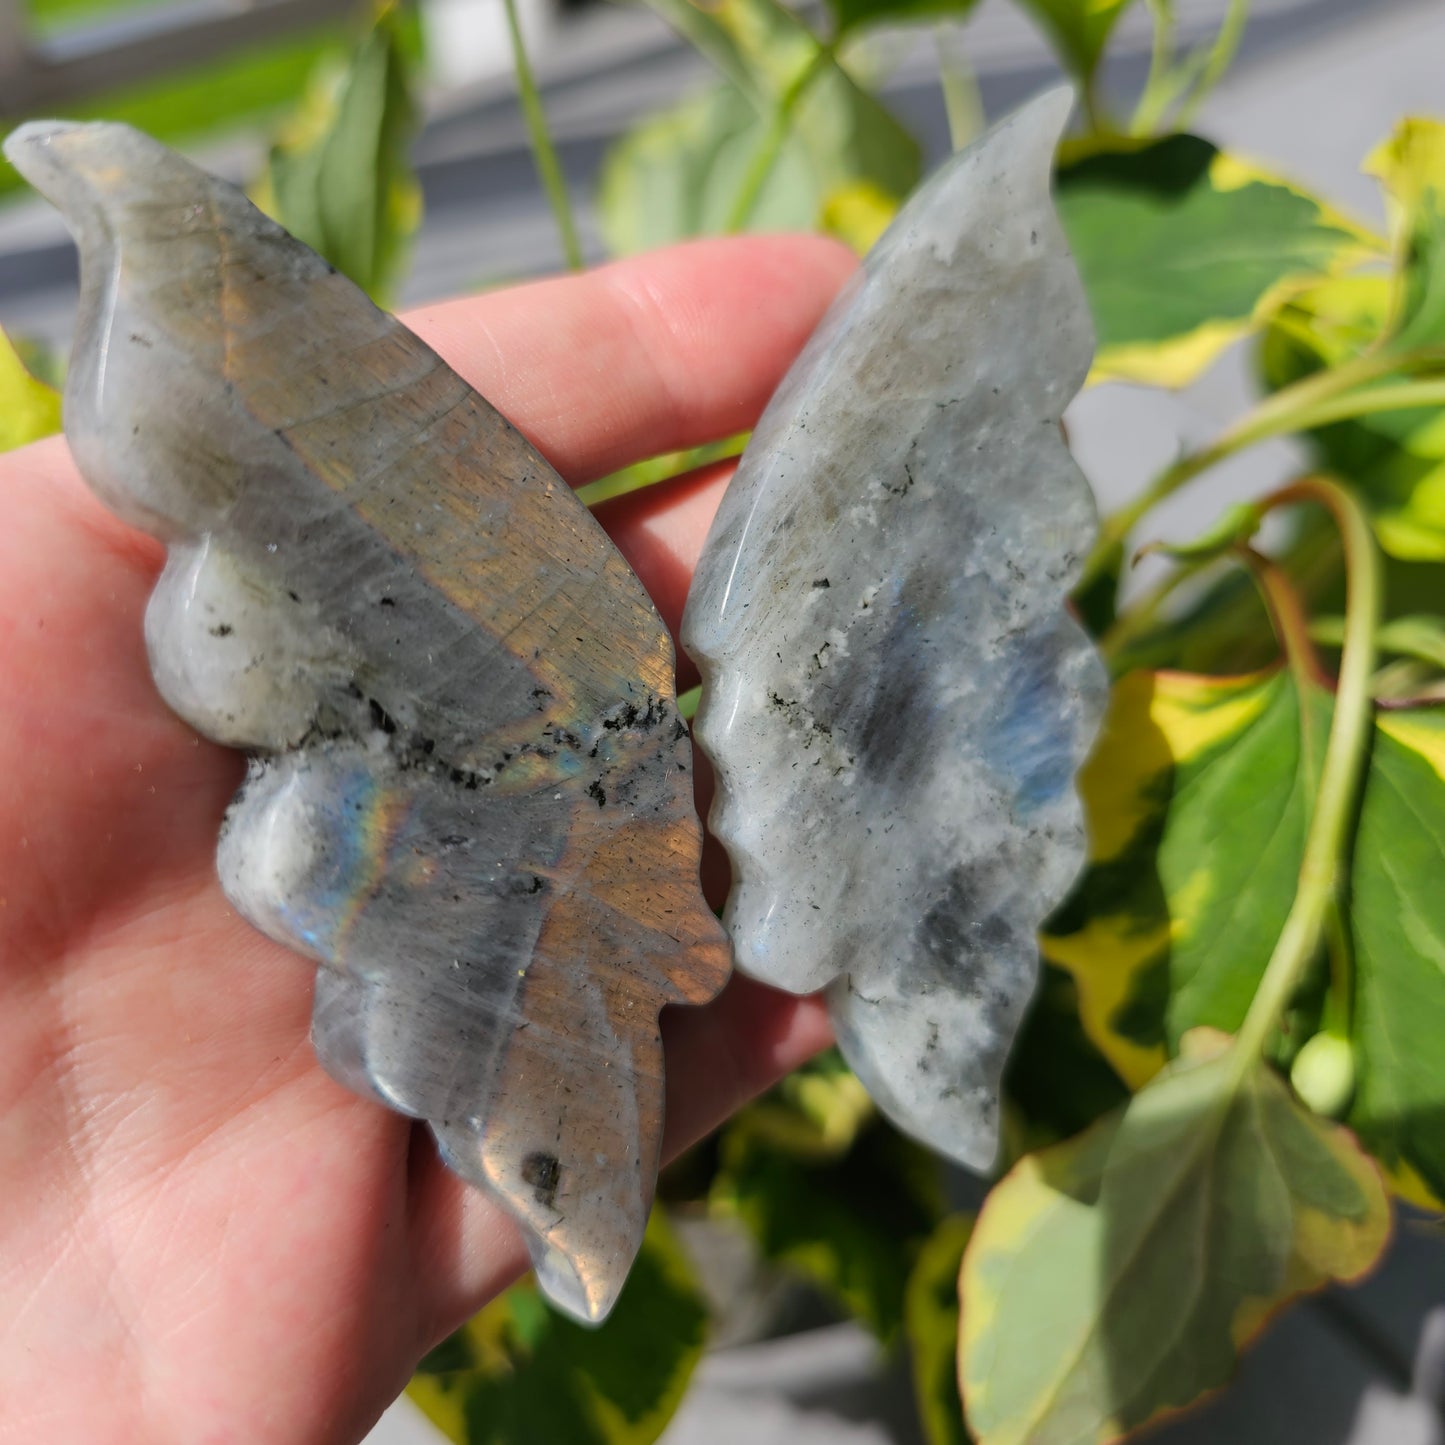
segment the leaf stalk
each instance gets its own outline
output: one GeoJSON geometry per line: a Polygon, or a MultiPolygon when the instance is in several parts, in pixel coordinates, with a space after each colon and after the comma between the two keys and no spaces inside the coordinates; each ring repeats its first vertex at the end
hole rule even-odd
{"type": "Polygon", "coordinates": [[[1354,495],[1329,477],[1317,476],[1299,480],[1267,499],[1270,508],[1312,501],[1328,508],[1340,533],[1344,552],[1347,594],[1344,637],[1334,710],[1295,898],[1236,1041],[1236,1067],[1242,1074],[1267,1047],[1316,951],[1337,896],[1343,862],[1349,848],[1373,729],[1374,705],[1371,691],[1382,605],[1382,570],[1369,519],[1354,495]]]}
{"type": "Polygon", "coordinates": [[[796,108],[818,75],[834,62],[834,49],[831,42],[820,42],[808,65],[796,75],[779,97],[768,128],[752,157],[728,215],[724,230],[730,235],[743,231],[751,218],[765,185],[775,166],[788,135],[796,108]]]}
{"type": "Polygon", "coordinates": [[[549,132],[538,86],[527,54],[515,0],[503,0],[512,48],[520,102],[536,167],[558,228],[566,264],[573,272],[584,270],[585,263],[563,171],[549,132]]]}
{"type": "Polygon", "coordinates": [[[1386,378],[1408,376],[1414,371],[1436,371],[1445,360],[1439,348],[1425,348],[1401,355],[1370,353],[1305,378],[1265,398],[1204,449],[1184,456],[1163,470],[1136,500],[1104,519],[1078,584],[1081,589],[1096,578],[1107,564],[1110,553],[1154,507],[1217,464],[1265,440],[1353,418],[1388,411],[1445,404],[1445,378],[1431,377],[1424,380],[1398,380],[1388,385],[1375,385],[1386,378]]]}

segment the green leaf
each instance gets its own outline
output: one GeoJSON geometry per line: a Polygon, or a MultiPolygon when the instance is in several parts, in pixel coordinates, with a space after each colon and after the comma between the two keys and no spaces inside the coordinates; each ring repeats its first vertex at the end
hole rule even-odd
{"type": "Polygon", "coordinates": [[[1356,994],[1353,1039],[1358,1083],[1348,1121],[1391,1172],[1398,1191],[1415,1202],[1438,1209],[1445,1200],[1445,1048],[1445,904],[1440,862],[1445,850],[1445,717],[1433,709],[1381,713],[1377,726],[1368,783],[1355,844],[1350,911],[1355,941],[1356,994]]]}
{"type": "MultiPolygon", "coordinates": [[[[1189,1029],[1205,1025],[1232,1032],[1242,1021],[1293,899],[1312,788],[1302,746],[1300,697],[1289,672],[1273,671],[1243,678],[1203,678],[1183,674],[1135,672],[1116,685],[1097,747],[1079,779],[1090,825],[1091,859],[1081,883],[1050,924],[1042,943],[1046,958],[1075,975],[1085,1029],[1123,1079],[1136,1088],[1157,1072],[1189,1029]]],[[[1325,738],[1328,706],[1312,695],[1309,712],[1317,740],[1325,738]]]]}
{"type": "MultiPolygon", "coordinates": [[[[1403,560],[1445,560],[1445,412],[1438,408],[1417,408],[1379,413],[1322,427],[1307,435],[1322,465],[1350,479],[1370,512],[1381,547],[1403,560]]],[[[1341,277],[1311,288],[1290,300],[1268,328],[1259,354],[1265,385],[1273,391],[1381,346],[1392,316],[1392,283],[1382,275],[1341,277]]]]}
{"type": "MultiPolygon", "coordinates": [[[[1435,354],[1438,372],[1445,372],[1445,126],[1436,121],[1407,120],[1367,163],[1384,184],[1392,215],[1396,268],[1393,278],[1372,275],[1341,278],[1309,289],[1283,309],[1268,332],[1260,355],[1263,380],[1272,390],[1367,354],[1376,356],[1435,354]]],[[[1323,464],[1352,479],[1369,507],[1381,545],[1395,557],[1408,560],[1445,560],[1445,411],[1436,405],[1375,413],[1315,430],[1309,437],[1323,464]]]]}
{"type": "Polygon", "coordinates": [[[749,1229],[766,1257],[797,1270],[832,1295],[887,1342],[902,1324],[904,1290],[919,1248],[943,1212],[937,1159],[874,1115],[860,1084],[832,1057],[817,1069],[809,1069],[742,1113],[728,1127],[721,1140],[719,1173],[711,1191],[711,1206],[738,1219],[749,1229]]]}
{"type": "MultiPolygon", "coordinates": [[[[597,199],[598,221],[611,254],[630,255],[697,235],[716,234],[725,231],[734,200],[769,127],[754,105],[736,86],[723,83],[643,121],[611,146],[603,159],[597,199]]],[[[810,229],[816,222],[825,196],[801,138],[786,137],[749,214],[746,229],[761,231],[810,229]]]]}
{"type": "Polygon", "coordinates": [[[835,19],[835,34],[840,37],[852,30],[874,24],[896,24],[915,21],[963,19],[976,7],[978,0],[828,0],[828,6],[835,19]]]}
{"type": "Polygon", "coordinates": [[[545,1440],[577,1445],[648,1445],[658,1438],[675,1411],[703,1349],[707,1314],[688,1264],[658,1211],[654,1211],[641,1251],[612,1315],[598,1329],[585,1328],[552,1311],[529,1280],[507,1291],[423,1361],[407,1394],[456,1445],[532,1445],[545,1440]]]}
{"type": "Polygon", "coordinates": [[[1389,1207],[1377,1171],[1344,1130],[1305,1112],[1268,1065],[1244,1063],[1215,1039],[1194,1037],[1190,1054],[1138,1094],[1128,1106],[1075,1139],[1023,1159],[991,1193],[977,1222],[963,1265],[961,1377],[969,1424],[981,1445],[1102,1445],[1227,1383],[1240,1351],[1280,1306],[1303,1291],[1360,1276],[1382,1252],[1389,1234],[1389,1207]]]}
{"type": "Polygon", "coordinates": [[[974,1215],[959,1214],[946,1217],[923,1245],[906,1288],[904,1308],[905,1326],[919,1416],[928,1445],[969,1445],[958,1384],[959,1279],[964,1251],[974,1228],[974,1215]]]}
{"type": "MultiPolygon", "coordinates": [[[[1208,678],[1176,673],[1133,673],[1117,684],[1097,751],[1079,778],[1091,829],[1091,863],[1076,892],[1052,922],[1042,945],[1046,956],[1075,977],[1085,1031],[1125,1081],[1137,1089],[1178,1052],[1182,1037],[1202,1024],[1232,1032],[1244,1017],[1294,896],[1317,757],[1329,727],[1333,696],[1318,682],[1275,671],[1242,678],[1208,678]]],[[[1423,1205],[1445,1200],[1445,987],[1445,889],[1440,886],[1440,858],[1445,855],[1445,714],[1423,708],[1379,713],[1345,896],[1353,968],[1351,1045],[1356,1078],[1348,1121],[1389,1171],[1397,1191],[1423,1205]]],[[[1302,1045],[1318,1023],[1303,1006],[1293,1041],[1302,1045]]]]}
{"type": "Polygon", "coordinates": [[[1116,24],[1133,0],[1022,0],[1023,7],[1034,17],[1053,44],[1065,68],[1086,86],[1091,82],[1116,24]]]}
{"type": "Polygon", "coordinates": [[[1168,386],[1184,386],[1205,370],[1225,347],[1259,327],[1292,292],[1369,254],[1370,240],[1317,200],[1192,136],[1179,135],[1151,143],[1120,142],[1109,148],[1093,148],[1062,163],[1057,180],[1058,209],[1081,272],[1098,331],[1097,376],[1168,386]]]}
{"type": "MultiPolygon", "coordinates": [[[[1376,634],[1376,644],[1380,652],[1415,659],[1445,671],[1445,617],[1415,614],[1402,616],[1385,623],[1376,634]]],[[[1311,623],[1310,634],[1314,640],[1336,648],[1343,642],[1345,620],[1341,617],[1325,617],[1311,623]]]]}
{"type": "MultiPolygon", "coordinates": [[[[813,223],[822,198],[853,181],[866,181],[888,196],[900,199],[915,186],[922,170],[920,146],[881,103],[855,81],[841,63],[829,53],[796,98],[789,130],[804,147],[815,191],[813,223]]],[[[726,79],[751,101],[759,115],[771,123],[781,102],[819,60],[820,41],[797,14],[776,0],[711,0],[705,7],[682,0],[648,0],[651,5],[720,69],[726,79]]]]}
{"type": "Polygon", "coordinates": [[[1387,193],[1397,254],[1398,292],[1392,318],[1393,342],[1402,351],[1418,346],[1445,346],[1445,121],[1414,118],[1403,121],[1391,137],[1368,158],[1365,169],[1379,178],[1387,193]]]}
{"type": "Polygon", "coordinates": [[[344,67],[325,61],[314,74],[300,106],[271,151],[266,175],[253,191],[258,205],[384,305],[404,261],[409,241],[421,219],[421,193],[406,156],[418,120],[412,94],[410,36],[399,9],[387,5],[344,67]]]}
{"type": "Polygon", "coordinates": [[[58,392],[35,377],[26,367],[18,351],[0,329],[0,452],[16,448],[59,431],[61,427],[61,399],[58,392]]]}

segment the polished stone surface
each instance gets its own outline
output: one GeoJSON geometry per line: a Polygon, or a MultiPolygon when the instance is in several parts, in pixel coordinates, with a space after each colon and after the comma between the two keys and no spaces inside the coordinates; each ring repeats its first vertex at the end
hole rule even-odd
{"type": "Polygon", "coordinates": [[[228,814],[218,856],[223,886],[240,911],[274,938],[319,961],[312,1034],[322,1061],[341,1081],[431,1125],[450,1165],[500,1198],[520,1222],[545,1290],[568,1311],[593,1320],[609,1310],[639,1244],[655,1181],[662,1117],[661,1005],[711,998],[728,971],[727,942],[700,894],[689,738],[675,707],[672,643],[640,584],[576,496],[519,434],[412,334],[225,184],[125,126],[37,123],[11,135],[5,153],[64,212],[81,248],[82,299],[66,393],[66,434],[85,479],[118,514],[167,541],[170,555],[145,619],[155,679],[171,707],[204,734],[252,753],[251,774],[228,814]]]}
{"type": "Polygon", "coordinates": [[[1093,351],[1090,318],[1048,194],[1053,151],[1071,104],[1058,90],[1032,103],[947,164],[909,203],[827,316],[767,409],[721,506],[694,581],[682,637],[705,677],[697,734],[719,775],[712,823],[735,869],[727,920],[741,970],[798,993],[826,987],[842,1050],[882,1108],[915,1136],[972,1167],[986,1167],[996,1154],[1000,1073],[1036,980],[1035,932],[1079,872],[1086,848],[1073,778],[1093,739],[1106,691],[1103,667],[1064,603],[1096,530],[1090,489],[1065,449],[1059,417],[1085,378],[1093,351]]]}

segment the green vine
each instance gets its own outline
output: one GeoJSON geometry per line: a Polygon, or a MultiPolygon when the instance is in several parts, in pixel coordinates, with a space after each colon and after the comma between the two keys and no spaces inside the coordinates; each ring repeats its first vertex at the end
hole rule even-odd
{"type": "Polygon", "coordinates": [[[1266,503],[1268,509],[1309,502],[1324,506],[1333,516],[1343,544],[1348,599],[1335,704],[1294,902],[1237,1038],[1241,1070],[1262,1053],[1280,1023],[1305,970],[1315,954],[1338,895],[1356,814],[1373,725],[1374,703],[1371,686],[1382,607],[1382,584],[1379,554],[1367,516],[1349,490],[1328,477],[1318,476],[1301,480],[1274,494],[1266,503]]]}
{"type": "Polygon", "coordinates": [[[512,50],[519,97],[537,170],[557,225],[567,266],[574,271],[582,271],[585,263],[563,171],[551,139],[540,94],[526,50],[515,0],[503,0],[512,50]]]}

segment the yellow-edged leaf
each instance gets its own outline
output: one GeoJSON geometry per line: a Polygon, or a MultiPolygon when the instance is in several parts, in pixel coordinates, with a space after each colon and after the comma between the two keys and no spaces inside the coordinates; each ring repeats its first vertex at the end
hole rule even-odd
{"type": "Polygon", "coordinates": [[[32,375],[9,339],[0,330],[0,453],[59,432],[61,426],[61,399],[59,393],[32,375]]]}
{"type": "Polygon", "coordinates": [[[507,1291],[424,1360],[406,1393],[455,1445],[533,1445],[546,1440],[578,1445],[650,1445],[662,1432],[680,1402],[705,1343],[706,1311],[690,1266],[659,1211],[653,1212],[642,1249],[615,1308],[604,1325],[591,1330],[552,1312],[529,1279],[507,1291]]]}
{"type": "Polygon", "coordinates": [[[963,1262],[960,1375],[969,1424],[980,1445],[1102,1445],[1227,1383],[1240,1351],[1279,1307],[1301,1292],[1360,1276],[1378,1258],[1388,1239],[1390,1210],[1378,1171],[1345,1130],[1306,1112],[1268,1065],[1240,1063],[1219,1037],[1193,1038],[1194,1047],[1131,1101],[1077,1138],[1023,1159],[993,1191],[978,1220],[963,1262]]]}
{"type": "Polygon", "coordinates": [[[959,1279],[964,1251],[975,1225],[973,1214],[954,1214],[944,1219],[922,1246],[907,1285],[904,1307],[905,1326],[919,1417],[928,1445],[969,1445],[959,1390],[956,1364],[959,1328],[959,1279]]]}
{"type": "MultiPolygon", "coordinates": [[[[1328,689],[1284,670],[1231,679],[1136,671],[1117,685],[1099,744],[1079,780],[1093,836],[1090,866],[1041,942],[1046,959],[1073,975],[1084,1029],[1122,1078],[1138,1089],[1178,1050],[1185,1034],[1204,1025],[1233,1032],[1243,1021],[1294,895],[1332,700],[1328,689]]],[[[1445,1201],[1445,979],[1445,711],[1426,707],[1379,715],[1345,892],[1353,965],[1353,1025],[1348,1034],[1354,1078],[1347,1120],[1415,1203],[1445,1201]]],[[[1307,997],[1282,1048],[1293,1053],[1320,1025],[1307,997]]]]}
{"type": "Polygon", "coordinates": [[[1056,187],[1060,214],[1079,265],[1099,333],[1094,380],[1121,379],[1179,388],[1201,374],[1228,345],[1258,329],[1291,295],[1319,279],[1384,253],[1383,243],[1316,198],[1244,160],[1193,136],[1178,135],[1155,141],[1113,140],[1064,147],[1056,187]]]}

